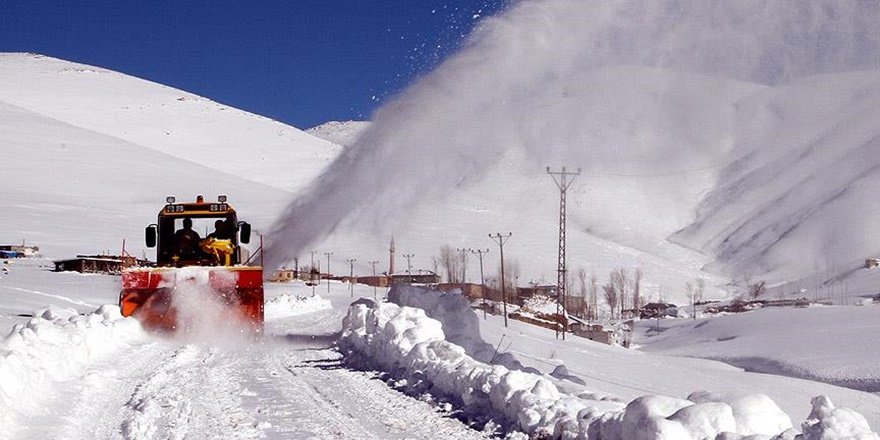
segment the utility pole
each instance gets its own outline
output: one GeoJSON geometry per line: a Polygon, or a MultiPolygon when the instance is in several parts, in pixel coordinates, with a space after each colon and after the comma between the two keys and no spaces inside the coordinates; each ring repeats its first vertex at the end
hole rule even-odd
{"type": "Polygon", "coordinates": [[[403,256],[407,261],[407,273],[409,280],[410,283],[412,283],[412,279],[411,270],[412,266],[411,263],[411,259],[416,255],[414,254],[404,254],[403,256]]]}
{"type": "Polygon", "coordinates": [[[326,255],[327,259],[327,273],[328,277],[327,280],[327,292],[329,295],[330,291],[330,279],[331,275],[330,268],[330,256],[333,255],[333,252],[325,252],[324,255],[326,255]]]}
{"type": "Polygon", "coordinates": [[[505,327],[508,327],[507,306],[506,293],[503,248],[504,243],[512,236],[512,232],[506,235],[502,235],[500,232],[495,234],[489,234],[489,238],[498,243],[500,249],[501,267],[501,283],[502,291],[503,313],[505,327]]]}
{"type": "Polygon", "coordinates": [[[376,271],[376,265],[380,262],[376,260],[377,261],[369,261],[369,265],[370,263],[372,267],[372,273],[374,286],[374,300],[377,300],[377,287],[378,281],[376,277],[377,276],[376,271]]]}
{"type": "Polygon", "coordinates": [[[484,321],[487,317],[487,313],[486,290],[484,277],[483,266],[483,255],[489,252],[489,249],[484,250],[480,249],[474,250],[470,248],[470,252],[478,255],[479,260],[480,264],[481,286],[481,293],[483,297],[483,301],[484,321]]]}
{"type": "Polygon", "coordinates": [[[346,259],[346,260],[350,265],[350,276],[349,281],[350,295],[353,299],[353,288],[354,284],[353,269],[353,264],[358,260],[354,259],[346,259]]]}
{"type": "Polygon", "coordinates": [[[466,268],[467,260],[466,256],[470,251],[469,249],[459,248],[455,250],[461,255],[462,271],[462,277],[461,281],[462,283],[466,283],[466,268]]]}
{"type": "Polygon", "coordinates": [[[567,172],[565,167],[562,167],[561,171],[551,171],[549,165],[545,170],[553,179],[560,191],[559,237],[558,252],[558,259],[557,302],[557,316],[561,316],[563,321],[563,326],[561,332],[557,329],[556,336],[557,340],[562,334],[562,339],[565,340],[565,334],[568,328],[568,320],[565,308],[566,288],[566,193],[571,183],[578,174],[579,176],[581,171],[579,167],[577,172],[567,172]]]}
{"type": "Polygon", "coordinates": [[[314,249],[312,252],[311,250],[311,255],[310,270],[315,268],[315,256],[316,252],[314,249]]]}

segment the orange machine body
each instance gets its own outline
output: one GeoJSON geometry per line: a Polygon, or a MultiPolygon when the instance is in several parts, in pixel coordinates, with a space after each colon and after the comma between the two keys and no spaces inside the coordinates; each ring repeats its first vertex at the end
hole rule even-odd
{"type": "Polygon", "coordinates": [[[219,320],[248,332],[261,333],[264,321],[263,267],[242,265],[240,242],[249,243],[250,225],[237,221],[234,209],[225,202],[225,196],[218,202],[205,203],[201,195],[195,203],[175,203],[174,197],[169,197],[166,206],[159,212],[157,224],[147,226],[147,247],[157,247],[157,267],[134,267],[123,270],[119,305],[123,316],[134,316],[146,329],[164,331],[186,331],[208,312],[219,310],[222,315],[219,320]],[[175,230],[183,218],[215,219],[229,226],[223,241],[231,253],[221,256],[209,252],[216,241],[212,238],[202,240],[203,250],[197,250],[184,259],[177,254],[175,230]]]}

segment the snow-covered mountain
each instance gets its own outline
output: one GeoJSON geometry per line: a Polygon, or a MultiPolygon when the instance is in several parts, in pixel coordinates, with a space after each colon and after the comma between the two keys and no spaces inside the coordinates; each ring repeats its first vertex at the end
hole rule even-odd
{"type": "Polygon", "coordinates": [[[306,133],[329,141],[339,145],[346,146],[355,143],[360,136],[369,126],[369,121],[330,121],[306,130],[306,133]]]}
{"type": "Polygon", "coordinates": [[[489,246],[486,232],[513,231],[509,253],[519,259],[528,277],[554,279],[556,190],[544,167],[583,169],[569,196],[569,271],[582,266],[602,277],[610,267],[644,268],[654,294],[662,288],[677,294],[700,267],[725,276],[783,282],[846,266],[875,254],[880,243],[870,227],[879,218],[872,206],[871,187],[876,178],[876,113],[880,59],[879,7],[866,3],[771,1],[656,1],[582,2],[570,0],[520,1],[500,15],[484,20],[462,50],[375,113],[371,124],[311,188],[287,208],[291,212],[318,212],[314,217],[277,224],[276,256],[303,252],[319,237],[338,235],[340,230],[371,225],[384,236],[402,229],[420,233],[406,241],[446,243],[466,247],[489,246]]]}
{"type": "Polygon", "coordinates": [[[847,271],[880,253],[880,209],[875,202],[880,173],[880,71],[811,76],[753,96],[738,103],[735,137],[729,165],[723,170],[715,187],[700,204],[697,220],[674,238],[713,255],[718,259],[716,266],[733,275],[760,274],[778,282],[813,272],[825,272],[837,267],[847,271]]]}
{"type": "Polygon", "coordinates": [[[3,163],[4,182],[0,208],[6,213],[0,241],[18,243],[25,239],[53,257],[67,257],[77,253],[118,252],[124,238],[128,238],[128,249],[140,254],[143,227],[153,221],[169,193],[187,201],[199,193],[211,198],[224,193],[241,212],[241,216],[262,230],[273,220],[286,199],[316,175],[338,152],[340,147],[283,124],[174,89],[115,72],[33,54],[1,54],[0,61],[0,140],[6,153],[3,163]]]}

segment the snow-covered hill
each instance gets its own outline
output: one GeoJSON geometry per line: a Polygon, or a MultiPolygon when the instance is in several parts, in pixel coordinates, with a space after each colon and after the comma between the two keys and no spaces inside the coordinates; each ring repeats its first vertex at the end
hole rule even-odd
{"type": "Polygon", "coordinates": [[[880,174],[880,71],[809,77],[746,99],[739,103],[736,122],[737,132],[729,165],[721,173],[717,184],[700,205],[697,221],[676,235],[676,239],[716,256],[719,267],[733,275],[759,274],[775,281],[784,281],[813,272],[826,272],[836,267],[847,270],[880,252],[880,209],[875,202],[880,174]]]}
{"type": "Polygon", "coordinates": [[[145,154],[158,152],[287,191],[295,191],[314,178],[339,150],[337,145],[316,138],[285,124],[227,106],[196,95],[113,71],[38,55],[13,53],[0,55],[0,101],[73,126],[111,136],[143,147],[145,154]]]}
{"type": "MultiPolygon", "coordinates": [[[[569,0],[520,1],[500,15],[484,20],[465,47],[376,113],[371,124],[311,188],[287,208],[290,213],[315,212],[316,216],[278,223],[275,256],[292,256],[315,246],[316,237],[339,236],[340,231],[372,224],[375,235],[407,235],[406,242],[490,248],[485,233],[513,231],[508,255],[521,261],[525,278],[554,278],[556,190],[544,167],[583,169],[569,196],[569,271],[582,266],[603,278],[610,267],[642,268],[655,297],[662,287],[671,301],[683,302],[684,283],[706,272],[720,274],[709,285],[725,284],[723,277],[761,279],[775,282],[798,279],[874,255],[880,245],[870,228],[880,217],[872,207],[871,185],[876,181],[876,113],[880,59],[880,34],[871,23],[880,18],[880,7],[864,3],[772,1],[655,1],[581,2],[569,0]]],[[[416,253],[419,267],[430,266],[430,255],[416,253]]]]}
{"type": "Polygon", "coordinates": [[[336,155],[340,147],[274,121],[225,106],[191,94],[107,70],[31,54],[1,54],[0,65],[0,142],[7,153],[3,160],[4,190],[0,198],[0,210],[7,214],[0,232],[0,242],[37,244],[49,257],[68,257],[80,253],[117,252],[126,238],[129,251],[140,254],[143,227],[152,221],[169,193],[187,201],[200,192],[209,198],[226,193],[244,218],[262,230],[273,220],[286,199],[319,172],[336,155]]]}
{"type": "Polygon", "coordinates": [[[306,130],[306,133],[329,141],[339,145],[346,146],[355,143],[360,136],[369,126],[369,121],[330,121],[306,130]]]}

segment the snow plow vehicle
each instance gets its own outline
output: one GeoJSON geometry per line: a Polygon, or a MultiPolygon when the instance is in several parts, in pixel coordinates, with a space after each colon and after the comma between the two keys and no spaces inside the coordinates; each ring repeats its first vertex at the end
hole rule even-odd
{"type": "Polygon", "coordinates": [[[173,195],[166,198],[166,203],[159,213],[157,223],[147,226],[145,233],[146,247],[157,249],[155,267],[132,267],[123,270],[119,305],[123,316],[134,316],[146,329],[172,332],[189,330],[200,319],[211,313],[218,314],[213,319],[225,326],[237,325],[243,331],[261,334],[264,320],[264,301],[262,267],[243,265],[243,250],[240,245],[249,243],[251,230],[249,223],[238,221],[236,211],[228,203],[225,195],[219,196],[216,202],[205,202],[203,196],[198,195],[195,202],[178,203],[173,195]],[[204,228],[204,238],[197,232],[204,228]],[[210,227],[215,229],[208,233],[210,227]]]}

